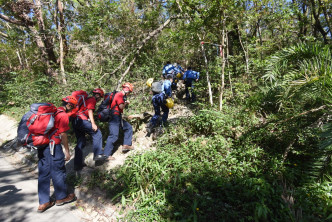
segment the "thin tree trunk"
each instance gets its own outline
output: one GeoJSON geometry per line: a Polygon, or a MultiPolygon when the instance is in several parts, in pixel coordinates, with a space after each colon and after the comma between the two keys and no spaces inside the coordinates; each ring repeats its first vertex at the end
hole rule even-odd
{"type": "Polygon", "coordinates": [[[63,36],[64,38],[63,32],[63,28],[64,22],[62,21],[63,17],[63,5],[61,1],[62,0],[57,0],[57,7],[60,17],[58,20],[60,20],[59,25],[57,22],[58,26],[59,46],[59,51],[60,57],[59,55],[60,71],[62,79],[62,83],[65,85],[67,84],[65,72],[64,65],[64,43],[63,36]]]}
{"type": "Polygon", "coordinates": [[[23,66],[22,60],[18,49],[16,52],[16,53],[18,57],[21,68],[24,69],[24,64],[23,66]]]}
{"type": "MultiPolygon", "coordinates": [[[[222,61],[221,79],[220,93],[219,98],[219,111],[221,111],[223,107],[223,96],[225,88],[225,64],[226,66],[225,57],[225,53],[222,53],[221,59],[222,61]]],[[[225,26],[225,18],[223,21],[222,39],[221,44],[222,52],[224,52],[225,40],[225,31],[226,33],[225,26]]]]}
{"type": "Polygon", "coordinates": [[[0,32],[0,36],[5,37],[3,38],[8,38],[8,35],[2,32],[0,32]]]}
{"type": "MultiPolygon", "coordinates": [[[[213,106],[213,97],[212,93],[211,84],[208,68],[208,61],[205,53],[204,44],[201,44],[201,49],[203,54],[205,65],[206,73],[206,77],[208,85],[208,89],[209,97],[210,105],[213,106]]],[[[199,38],[200,42],[202,41],[200,37],[199,38]]]]}
{"type": "Polygon", "coordinates": [[[59,23],[61,27],[61,36],[63,47],[64,58],[67,54],[68,52],[68,46],[67,41],[64,30],[65,30],[65,24],[64,13],[64,9],[63,2],[60,0],[58,0],[58,7],[60,23],[59,23]]]}
{"type": "MultiPolygon", "coordinates": [[[[232,86],[232,82],[230,69],[230,65],[228,59],[227,59],[226,63],[227,61],[228,72],[228,76],[229,80],[230,88],[232,95],[233,96],[234,96],[232,86]]],[[[229,43],[228,32],[226,32],[226,58],[229,58],[229,43]]]]}

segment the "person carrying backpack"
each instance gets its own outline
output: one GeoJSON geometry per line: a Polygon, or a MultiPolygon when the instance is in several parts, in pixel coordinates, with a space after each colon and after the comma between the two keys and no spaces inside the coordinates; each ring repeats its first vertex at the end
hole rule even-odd
{"type": "Polygon", "coordinates": [[[77,99],[71,95],[62,99],[63,103],[61,107],[58,107],[54,115],[54,126],[51,130],[52,134],[49,145],[38,148],[38,189],[39,205],[37,212],[41,213],[56,204],[58,206],[74,201],[76,197],[74,193],[67,194],[66,174],[65,161],[70,160],[71,156],[69,150],[68,141],[66,131],[69,130],[69,118],[67,114],[69,112],[77,105],[77,99]],[[55,198],[54,200],[50,198],[50,182],[51,178],[53,183],[55,198]],[[62,144],[65,147],[63,152],[62,144]]]}
{"type": "Polygon", "coordinates": [[[163,67],[162,71],[162,75],[165,80],[167,75],[172,75],[172,79],[174,76],[175,74],[176,76],[176,67],[172,65],[170,61],[167,61],[166,65],[163,67]]]}
{"type": "Polygon", "coordinates": [[[122,114],[124,109],[128,106],[130,102],[126,98],[133,90],[133,85],[130,83],[124,83],[122,86],[122,90],[114,95],[114,97],[110,106],[111,107],[111,117],[109,123],[109,135],[106,142],[104,150],[104,154],[105,160],[115,160],[115,158],[111,156],[114,148],[114,145],[117,141],[119,137],[119,131],[121,127],[124,134],[124,140],[123,144],[122,151],[129,151],[134,149],[132,146],[132,141],[133,129],[130,123],[129,123],[122,118],[122,114]]]}
{"type": "Polygon", "coordinates": [[[185,84],[185,88],[186,100],[189,102],[193,102],[196,100],[196,96],[193,89],[194,87],[194,82],[197,82],[199,79],[199,72],[193,71],[191,67],[188,67],[187,71],[184,73],[183,78],[185,84]],[[190,97],[189,88],[191,88],[191,95],[190,97]]]}
{"type": "Polygon", "coordinates": [[[185,71],[178,63],[174,63],[173,66],[176,68],[174,69],[175,71],[173,75],[172,90],[177,90],[177,84],[180,79],[182,79],[182,77],[185,71]]]}
{"type": "Polygon", "coordinates": [[[85,165],[83,159],[83,149],[86,144],[86,139],[85,134],[89,134],[92,138],[93,144],[93,150],[94,156],[93,160],[100,161],[104,160],[102,148],[102,134],[100,130],[96,124],[93,114],[97,102],[104,97],[104,92],[101,88],[97,88],[93,90],[93,96],[89,97],[85,100],[85,104],[80,106],[76,114],[76,116],[72,121],[73,128],[76,136],[77,142],[75,149],[74,166],[74,170],[78,171],[82,169],[85,165]]]}
{"type": "Polygon", "coordinates": [[[154,116],[152,117],[148,125],[148,128],[153,128],[156,126],[161,113],[160,109],[161,109],[163,113],[162,117],[161,126],[166,124],[168,117],[169,112],[169,108],[166,105],[166,99],[172,97],[172,91],[171,87],[173,80],[173,76],[169,74],[169,75],[166,76],[166,80],[163,81],[162,90],[161,92],[157,92],[153,90],[153,86],[152,88],[151,86],[153,95],[152,100],[153,107],[155,112],[154,116]]]}

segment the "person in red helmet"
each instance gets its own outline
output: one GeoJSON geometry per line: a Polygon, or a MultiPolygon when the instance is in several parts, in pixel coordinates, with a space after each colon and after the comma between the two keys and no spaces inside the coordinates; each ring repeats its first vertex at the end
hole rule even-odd
{"type": "Polygon", "coordinates": [[[127,121],[123,120],[122,115],[124,109],[129,105],[129,101],[127,100],[127,96],[132,92],[134,87],[131,83],[124,83],[122,86],[122,91],[115,94],[114,98],[110,107],[115,107],[112,110],[112,117],[109,123],[109,135],[106,142],[104,150],[104,155],[106,160],[114,160],[115,158],[111,156],[113,152],[114,146],[119,137],[119,131],[121,127],[124,134],[124,140],[123,144],[122,151],[126,151],[133,150],[132,143],[133,128],[127,121]]]}
{"type": "Polygon", "coordinates": [[[54,126],[51,130],[50,143],[45,147],[40,147],[38,150],[38,189],[39,205],[37,212],[41,213],[51,207],[55,204],[59,206],[76,200],[76,197],[74,193],[67,194],[66,174],[65,161],[70,160],[71,156],[69,150],[68,141],[66,131],[69,130],[69,118],[67,114],[69,112],[77,105],[77,99],[71,95],[62,99],[63,103],[61,107],[58,107],[54,117],[54,126]],[[51,178],[53,183],[55,198],[54,200],[50,198],[50,184],[51,178]],[[61,145],[61,142],[64,147],[64,151],[61,145]]]}
{"type": "Polygon", "coordinates": [[[76,136],[77,142],[75,149],[74,166],[74,170],[79,171],[77,170],[82,170],[85,165],[83,159],[83,149],[86,144],[86,139],[85,134],[89,134],[92,138],[93,143],[94,161],[100,161],[104,160],[102,148],[102,134],[95,122],[93,114],[97,102],[102,99],[104,95],[104,91],[99,88],[92,90],[93,96],[88,98],[85,102],[85,106],[82,105],[79,109],[75,117],[72,122],[73,128],[76,136]]]}

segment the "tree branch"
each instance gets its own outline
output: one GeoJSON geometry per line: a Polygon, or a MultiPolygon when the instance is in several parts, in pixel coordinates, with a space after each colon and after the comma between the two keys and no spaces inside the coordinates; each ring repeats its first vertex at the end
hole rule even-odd
{"type": "MultiPolygon", "coordinates": [[[[146,38],[142,41],[138,47],[131,52],[126,55],[122,60],[120,64],[110,75],[111,76],[117,72],[119,70],[120,70],[125,63],[128,57],[132,54],[134,54],[134,57],[136,57],[140,52],[143,47],[147,42],[149,40],[155,36],[165,28],[173,19],[176,19],[180,16],[175,16],[171,17],[167,20],[155,30],[149,33],[146,38]]],[[[127,68],[124,74],[122,74],[121,81],[124,77],[126,73],[127,74],[129,70],[127,68]]],[[[135,60],[135,58],[134,58],[128,66],[130,68],[135,60]]],[[[104,78],[107,74],[106,72],[98,81],[99,81],[104,78]]],[[[106,82],[107,84],[107,81],[106,82]]]]}
{"type": "Polygon", "coordinates": [[[5,37],[3,38],[8,38],[8,35],[2,32],[0,32],[0,36],[5,37]]]}
{"type": "Polygon", "coordinates": [[[22,26],[26,26],[26,24],[16,19],[12,18],[9,17],[0,13],[0,18],[6,21],[6,22],[10,22],[10,23],[22,26]]]}

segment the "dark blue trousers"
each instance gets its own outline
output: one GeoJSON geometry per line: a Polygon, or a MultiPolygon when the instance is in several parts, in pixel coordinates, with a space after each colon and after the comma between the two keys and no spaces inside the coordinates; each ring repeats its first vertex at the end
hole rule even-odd
{"type": "Polygon", "coordinates": [[[154,126],[156,126],[158,120],[161,114],[161,110],[163,111],[162,120],[162,124],[166,123],[168,118],[169,110],[169,109],[166,105],[166,101],[165,103],[166,97],[164,93],[159,93],[161,94],[157,94],[152,97],[152,102],[154,109],[155,113],[153,117],[151,118],[150,122],[154,128],[154,126]]]}
{"type": "Polygon", "coordinates": [[[67,195],[66,173],[65,162],[65,156],[63,152],[61,144],[56,144],[54,148],[54,155],[51,155],[49,146],[42,149],[38,149],[38,159],[39,157],[38,166],[38,189],[39,203],[40,205],[46,203],[50,201],[50,180],[52,179],[55,195],[56,200],[64,199],[67,195]]]}
{"type": "Polygon", "coordinates": [[[185,88],[186,100],[191,101],[195,101],[196,97],[195,93],[194,92],[194,84],[195,80],[193,79],[187,79],[185,82],[185,88]],[[190,88],[191,93],[191,97],[190,94],[189,89],[190,88]]]}
{"type": "Polygon", "coordinates": [[[109,135],[106,142],[104,150],[104,155],[109,157],[112,153],[114,148],[114,145],[117,141],[119,137],[119,132],[120,128],[122,128],[124,135],[124,140],[123,145],[127,145],[131,146],[132,145],[132,141],[133,129],[132,127],[127,121],[123,120],[121,116],[117,115],[112,115],[112,117],[110,121],[109,122],[109,135]]]}
{"type": "Polygon", "coordinates": [[[83,120],[77,117],[72,122],[77,141],[77,146],[76,144],[75,150],[74,165],[77,167],[82,167],[83,163],[83,148],[84,148],[86,144],[86,140],[85,133],[89,134],[92,138],[93,144],[93,148],[94,156],[103,154],[102,147],[102,134],[100,130],[98,129],[97,131],[93,131],[91,122],[87,120],[83,120]]]}

